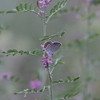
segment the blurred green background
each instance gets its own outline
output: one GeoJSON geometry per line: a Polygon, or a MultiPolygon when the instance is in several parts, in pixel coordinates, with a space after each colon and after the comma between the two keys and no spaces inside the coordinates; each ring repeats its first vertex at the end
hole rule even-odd
{"type": "MultiPolygon", "coordinates": [[[[64,44],[72,43],[73,44],[71,48],[67,46],[64,51],[62,48],[63,61],[65,62],[65,64],[57,66],[53,73],[54,80],[62,79],[66,79],[68,75],[69,76],[76,77],[80,75],[80,77],[83,76],[82,75],[82,65],[81,67],[82,52],[77,45],[74,44],[74,41],[78,39],[79,40],[83,39],[87,31],[87,20],[83,18],[81,18],[79,14],[74,11],[69,10],[72,8],[72,7],[76,8],[80,8],[80,11],[82,15],[86,14],[87,4],[86,0],[70,0],[65,8],[69,11],[60,16],[56,19],[53,19],[48,23],[47,28],[47,35],[51,35],[60,31],[65,28],[66,34],[61,38],[56,38],[52,40],[57,41],[63,42],[61,43],[64,44]]],[[[47,75],[41,62],[40,63],[41,58],[36,57],[38,56],[21,55],[18,55],[14,56],[10,56],[6,57],[6,56],[0,58],[1,63],[0,66],[0,72],[6,72],[13,76],[17,77],[26,82],[23,84],[18,82],[10,81],[6,83],[5,81],[4,85],[1,81],[0,86],[0,100],[43,100],[47,98],[46,96],[39,94],[28,94],[26,98],[23,98],[24,94],[18,95],[14,95],[14,91],[15,92],[21,91],[24,88],[30,88],[29,86],[29,82],[34,79],[37,78],[41,81],[43,85],[48,84],[47,80],[46,82],[47,75]]],[[[44,43],[39,40],[39,38],[43,37],[42,21],[39,17],[34,14],[29,12],[24,13],[8,14],[4,15],[0,15],[0,23],[4,25],[5,27],[8,26],[10,27],[6,30],[3,30],[0,35],[0,50],[7,51],[8,49],[27,50],[41,49],[40,45],[44,43]]],[[[97,61],[94,65],[90,63],[89,66],[90,71],[89,73],[90,75],[93,79],[89,82],[87,91],[92,95],[91,99],[89,100],[94,100],[94,98],[100,98],[100,88],[99,90],[100,84],[100,63],[97,59],[97,61]]],[[[91,40],[88,44],[88,57],[89,61],[100,58],[100,44],[99,46],[100,41],[99,36],[94,39],[91,40]]],[[[10,10],[14,8],[21,3],[26,3],[31,4],[31,3],[35,5],[36,1],[34,0],[0,0],[0,10],[4,10],[6,11],[10,10]]],[[[83,86],[79,84],[80,82],[76,82],[78,83],[70,83],[62,85],[55,86],[54,91],[54,95],[61,94],[59,93],[63,94],[65,90],[66,92],[70,90],[73,86],[78,85],[78,89],[83,86]]],[[[91,21],[91,23],[90,30],[91,34],[100,33],[100,19],[99,17],[94,20],[91,21]]],[[[90,13],[92,13],[96,12],[100,10],[100,5],[91,5],[90,13]]],[[[52,3],[47,10],[48,11],[59,1],[57,0],[52,0],[52,3]]],[[[81,92],[79,95],[71,99],[72,100],[82,100],[81,92]]],[[[80,78],[80,79],[82,82],[82,79],[80,78]]]]}

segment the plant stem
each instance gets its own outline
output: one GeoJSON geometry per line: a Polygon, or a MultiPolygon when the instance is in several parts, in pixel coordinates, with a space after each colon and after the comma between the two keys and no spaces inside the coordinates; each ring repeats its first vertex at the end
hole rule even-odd
{"type": "MultiPolygon", "coordinates": [[[[49,68],[47,68],[48,76],[49,76],[50,88],[50,99],[53,100],[53,89],[52,78],[49,68]]],[[[47,26],[46,28],[47,25],[45,17],[45,15],[44,13],[43,20],[43,33],[45,37],[46,35],[46,30],[47,26]]],[[[46,12],[46,9],[44,7],[44,12],[46,12]]]]}
{"type": "Polygon", "coordinates": [[[50,85],[50,96],[51,100],[53,100],[53,86],[52,82],[53,82],[51,74],[50,75],[50,71],[51,70],[47,69],[49,77],[50,85]]]}
{"type": "Polygon", "coordinates": [[[45,20],[44,18],[43,25],[43,33],[45,37],[46,35],[46,26],[47,26],[45,22],[45,20]]]}
{"type": "Polygon", "coordinates": [[[89,98],[87,95],[89,94],[87,92],[89,81],[86,79],[89,78],[89,70],[90,72],[89,65],[89,56],[88,51],[89,53],[88,49],[89,51],[88,45],[88,41],[90,34],[90,17],[89,19],[90,13],[90,3],[88,3],[87,6],[87,13],[86,11],[87,15],[87,21],[86,19],[87,23],[87,31],[85,37],[86,35],[85,39],[86,43],[85,42],[85,47],[83,49],[83,57],[82,55],[83,59],[82,57],[83,63],[82,73],[83,75],[83,81],[82,79],[83,83],[84,87],[83,85],[84,88],[83,89],[83,100],[88,100],[89,98]]]}
{"type": "MultiPolygon", "coordinates": [[[[46,35],[46,27],[47,25],[45,17],[45,13],[44,13],[43,20],[43,33],[45,37],[46,35]]],[[[46,12],[46,8],[44,8],[44,12],[45,12],[46,12]]]]}

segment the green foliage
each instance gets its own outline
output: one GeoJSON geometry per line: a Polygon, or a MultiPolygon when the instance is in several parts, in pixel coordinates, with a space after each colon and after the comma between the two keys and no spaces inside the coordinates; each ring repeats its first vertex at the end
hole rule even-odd
{"type": "Polygon", "coordinates": [[[33,51],[29,51],[21,50],[19,51],[15,49],[11,49],[5,52],[4,50],[2,53],[7,55],[6,56],[12,55],[13,56],[17,54],[21,54],[22,56],[22,54],[33,55],[42,56],[43,51],[38,49],[33,51]]]}
{"type": "Polygon", "coordinates": [[[100,4],[100,0],[93,0],[92,3],[96,5],[99,4],[100,4]]]}
{"type": "Polygon", "coordinates": [[[67,77],[69,81],[73,81],[72,77],[71,76],[67,76],[67,77]]]}
{"type": "MultiPolygon", "coordinates": [[[[26,94],[29,93],[42,93],[47,96],[49,97],[49,95],[45,93],[42,92],[45,92],[41,90],[43,89],[39,90],[36,88],[32,89],[24,89],[24,90],[19,92],[15,92],[14,95],[19,94],[25,94],[24,97],[26,97],[26,94]]],[[[48,98],[47,100],[49,100],[48,98]]]]}
{"type": "MultiPolygon", "coordinates": [[[[48,95],[43,92],[49,90],[50,90],[50,86],[46,86],[42,87],[39,91],[37,88],[33,89],[25,89],[22,91],[14,93],[14,95],[18,94],[22,94],[25,93],[23,94],[30,93],[42,93],[48,96],[48,95]]],[[[61,79],[57,81],[53,81],[54,86],[55,85],[61,83],[73,82],[79,79],[79,77],[77,77],[73,79],[72,80],[71,76],[68,76],[68,80],[63,80],[61,79]],[[70,77],[70,78],[69,79],[69,77],[70,77]]],[[[69,94],[67,94],[63,97],[65,98],[61,100],[63,100],[66,98],[70,98],[78,94],[79,93],[73,93],[69,94]]],[[[12,78],[13,79],[14,79],[13,75],[12,78]]],[[[58,99],[60,100],[62,99],[58,99]]]]}
{"type": "Polygon", "coordinates": [[[89,39],[94,39],[94,38],[99,36],[99,34],[97,33],[94,34],[89,36],[89,39]]]}
{"type": "Polygon", "coordinates": [[[4,14],[6,12],[4,11],[0,11],[0,14],[4,14]]]}
{"type": "Polygon", "coordinates": [[[80,91],[79,90],[67,91],[67,93],[62,93],[62,94],[60,94],[61,95],[59,98],[59,99],[55,99],[55,100],[67,100],[67,99],[70,99],[78,94],[79,94],[80,91]],[[62,96],[63,95],[63,96],[62,96]]]}
{"type": "Polygon", "coordinates": [[[51,39],[55,37],[62,37],[65,33],[65,31],[63,30],[53,35],[48,35],[43,37],[45,38],[40,38],[41,41],[43,41],[51,39]]]}
{"type": "Polygon", "coordinates": [[[62,79],[55,81],[53,81],[54,85],[62,83],[74,82],[78,80],[80,77],[79,76],[73,79],[71,76],[66,77],[69,79],[65,80],[62,80],[62,79]]]}
{"type": "Polygon", "coordinates": [[[80,9],[81,8],[77,8],[73,6],[74,7],[69,8],[71,9],[65,9],[67,8],[59,10],[57,13],[55,13],[51,19],[54,19],[59,17],[63,14],[66,14],[68,12],[72,12],[79,13],[80,9]]]}
{"type": "Polygon", "coordinates": [[[61,60],[62,56],[61,56],[58,58],[53,60],[53,64],[52,62],[51,67],[55,67],[59,64],[63,64],[66,63],[61,60]]]}
{"type": "Polygon", "coordinates": [[[52,16],[63,8],[64,8],[69,0],[66,0],[59,2],[50,10],[50,14],[47,16],[45,17],[48,18],[46,22],[47,23],[52,16]]]}
{"type": "Polygon", "coordinates": [[[45,87],[41,87],[43,88],[38,91],[40,92],[44,92],[46,89],[46,91],[49,90],[50,86],[43,86],[45,87]]]}
{"type": "Polygon", "coordinates": [[[69,94],[67,94],[64,96],[64,100],[65,99],[71,98],[77,95],[78,93],[79,95],[79,91],[77,91],[77,92],[69,94]]]}
{"type": "Polygon", "coordinates": [[[25,3],[23,4],[22,2],[19,6],[16,6],[16,8],[9,11],[0,11],[0,14],[8,13],[12,13],[25,12],[32,12],[36,14],[37,15],[38,15],[36,11],[36,5],[34,8],[32,4],[30,4],[29,7],[27,3],[25,3]]]}
{"type": "Polygon", "coordinates": [[[60,10],[56,13],[61,13],[59,14],[65,13],[69,10],[66,9],[62,9],[60,10]]]}
{"type": "Polygon", "coordinates": [[[14,95],[18,94],[27,93],[34,93],[38,92],[37,88],[33,89],[25,89],[22,91],[14,93],[14,95]]]}

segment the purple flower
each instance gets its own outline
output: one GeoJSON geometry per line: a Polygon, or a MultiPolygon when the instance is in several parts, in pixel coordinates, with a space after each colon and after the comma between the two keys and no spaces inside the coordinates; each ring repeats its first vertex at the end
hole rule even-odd
{"type": "MultiPolygon", "coordinates": [[[[52,63],[51,59],[52,61],[51,55],[50,55],[45,52],[42,57],[43,60],[40,61],[43,62],[44,67],[46,68],[50,67],[51,62],[52,63]]],[[[44,45],[41,45],[42,48],[44,48],[44,45]]]]}
{"type": "Polygon", "coordinates": [[[11,76],[10,73],[5,72],[1,72],[0,75],[0,82],[5,82],[9,81],[11,76]]]}
{"type": "Polygon", "coordinates": [[[42,86],[41,80],[40,82],[37,78],[36,80],[29,81],[31,82],[29,84],[31,89],[38,88],[36,89],[40,89],[42,86]]]}
{"type": "Polygon", "coordinates": [[[45,12],[41,10],[39,12],[38,10],[38,15],[43,16],[41,15],[45,14],[45,12]]]}
{"type": "Polygon", "coordinates": [[[48,7],[51,3],[50,4],[51,0],[38,0],[37,3],[38,1],[37,5],[38,4],[37,6],[40,8],[44,8],[48,7]],[[40,6],[39,7],[39,5],[40,5],[40,6]]]}

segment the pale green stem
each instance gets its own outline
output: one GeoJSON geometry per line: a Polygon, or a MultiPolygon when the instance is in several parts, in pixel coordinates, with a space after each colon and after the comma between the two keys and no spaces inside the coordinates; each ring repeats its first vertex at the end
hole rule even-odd
{"type": "MultiPolygon", "coordinates": [[[[47,67],[48,77],[49,75],[50,87],[50,99],[53,100],[53,88],[52,81],[52,77],[48,68],[47,67]]],[[[45,37],[46,35],[46,29],[47,23],[46,22],[45,15],[44,13],[43,20],[43,33],[45,37]]],[[[44,7],[44,12],[46,12],[46,9],[44,7]]]]}
{"type": "Polygon", "coordinates": [[[85,39],[86,41],[85,47],[83,51],[83,55],[82,58],[83,56],[82,60],[84,61],[83,64],[82,72],[83,74],[83,80],[84,84],[83,93],[83,100],[87,100],[90,98],[87,98],[88,92],[87,94],[88,84],[89,84],[87,80],[86,80],[89,76],[89,60],[88,47],[88,41],[90,34],[90,17],[89,19],[90,11],[90,4],[88,4],[87,7],[87,30],[85,39]]]}
{"type": "Polygon", "coordinates": [[[46,26],[47,26],[45,22],[45,20],[44,18],[43,25],[43,33],[45,37],[46,35],[46,26]]]}
{"type": "MultiPolygon", "coordinates": [[[[46,29],[47,23],[46,22],[45,15],[44,13],[43,20],[43,33],[45,37],[46,35],[46,29]]],[[[44,8],[44,12],[46,13],[46,8],[44,8]]]]}
{"type": "Polygon", "coordinates": [[[50,85],[50,96],[51,100],[53,100],[53,82],[52,77],[50,73],[49,69],[47,69],[49,77],[50,85]]]}

